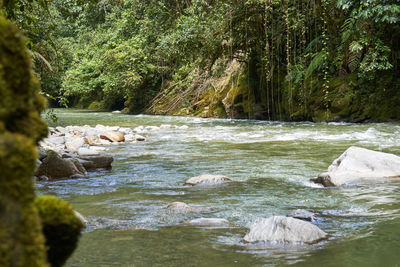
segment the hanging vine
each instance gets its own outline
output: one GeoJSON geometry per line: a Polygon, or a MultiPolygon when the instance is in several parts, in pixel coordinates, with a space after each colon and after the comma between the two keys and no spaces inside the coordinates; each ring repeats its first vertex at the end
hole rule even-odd
{"type": "Polygon", "coordinates": [[[328,40],[329,42],[327,31],[327,0],[321,0],[322,14],[323,25],[322,34],[322,40],[323,48],[322,48],[324,64],[323,77],[323,84],[324,102],[326,110],[326,118],[328,118],[329,114],[329,89],[328,70],[329,66],[328,65],[328,58],[329,54],[328,45],[328,40]]]}

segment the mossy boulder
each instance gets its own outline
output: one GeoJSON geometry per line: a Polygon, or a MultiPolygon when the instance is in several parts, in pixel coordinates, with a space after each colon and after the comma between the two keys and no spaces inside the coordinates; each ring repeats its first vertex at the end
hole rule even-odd
{"type": "Polygon", "coordinates": [[[40,196],[35,199],[35,203],[43,226],[43,233],[46,239],[47,253],[47,257],[50,264],[54,267],[62,266],[75,249],[78,243],[81,231],[84,226],[83,222],[75,214],[71,206],[65,201],[53,196],[40,196]]]}
{"type": "Polygon", "coordinates": [[[23,37],[16,27],[0,15],[0,172],[0,266],[47,266],[45,246],[38,214],[34,202],[35,197],[33,180],[32,178],[36,163],[37,153],[35,145],[40,139],[47,135],[47,127],[39,116],[45,105],[45,101],[39,94],[39,83],[33,74],[31,62],[23,37]]]}

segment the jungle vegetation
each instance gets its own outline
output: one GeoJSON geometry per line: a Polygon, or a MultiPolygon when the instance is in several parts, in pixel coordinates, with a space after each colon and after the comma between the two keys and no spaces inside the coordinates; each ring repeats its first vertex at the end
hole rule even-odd
{"type": "Polygon", "coordinates": [[[17,25],[26,36],[26,41],[35,63],[35,71],[41,83],[42,92],[54,100],[68,100],[70,106],[108,110],[123,109],[130,113],[176,114],[215,117],[249,118],[279,120],[348,121],[375,121],[400,120],[400,2],[396,0],[168,0],[94,0],[90,1],[72,0],[6,0],[2,12],[17,25]]]}

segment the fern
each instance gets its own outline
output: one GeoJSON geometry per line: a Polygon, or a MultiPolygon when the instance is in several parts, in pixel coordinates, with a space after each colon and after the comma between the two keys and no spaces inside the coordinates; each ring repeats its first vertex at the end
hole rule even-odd
{"type": "Polygon", "coordinates": [[[323,51],[321,51],[315,55],[307,68],[306,72],[305,73],[305,79],[309,78],[316,69],[320,67],[324,60],[325,52],[323,51]]]}
{"type": "Polygon", "coordinates": [[[354,33],[354,29],[353,31],[355,21],[354,18],[350,17],[351,18],[346,19],[341,27],[342,37],[342,41],[343,43],[347,42],[347,41],[354,33]]]}
{"type": "Polygon", "coordinates": [[[347,61],[348,69],[349,67],[350,72],[353,72],[359,68],[360,64],[361,57],[361,53],[360,52],[356,52],[350,51],[347,61]]]}

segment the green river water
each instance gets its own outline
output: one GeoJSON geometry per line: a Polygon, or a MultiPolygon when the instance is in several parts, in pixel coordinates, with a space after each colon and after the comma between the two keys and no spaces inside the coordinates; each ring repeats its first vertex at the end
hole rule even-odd
{"type": "Polygon", "coordinates": [[[323,171],[349,146],[353,145],[400,155],[400,124],[389,123],[375,124],[316,123],[302,122],[295,123],[191,118],[85,112],[76,110],[56,110],[59,125],[116,125],[126,127],[172,125],[188,125],[187,129],[161,129],[147,133],[147,142],[111,146],[108,153],[114,156],[113,171],[88,173],[88,179],[76,179],[37,183],[38,194],[53,194],[70,202],[75,209],[94,222],[83,233],[78,247],[66,266],[283,266],[400,266],[400,181],[364,185],[324,188],[309,182],[310,178],[323,171]],[[300,245],[247,244],[241,241],[250,224],[258,218],[287,214],[296,209],[305,209],[316,213],[318,218],[315,224],[330,235],[329,240],[313,245],[300,245]],[[187,187],[182,185],[188,178],[206,173],[224,174],[236,182],[225,185],[212,187],[187,187]],[[188,220],[202,217],[225,218],[236,226],[228,228],[197,227],[186,224],[188,220]],[[202,209],[199,213],[171,214],[166,212],[166,206],[173,201],[181,201],[202,209]]]}

